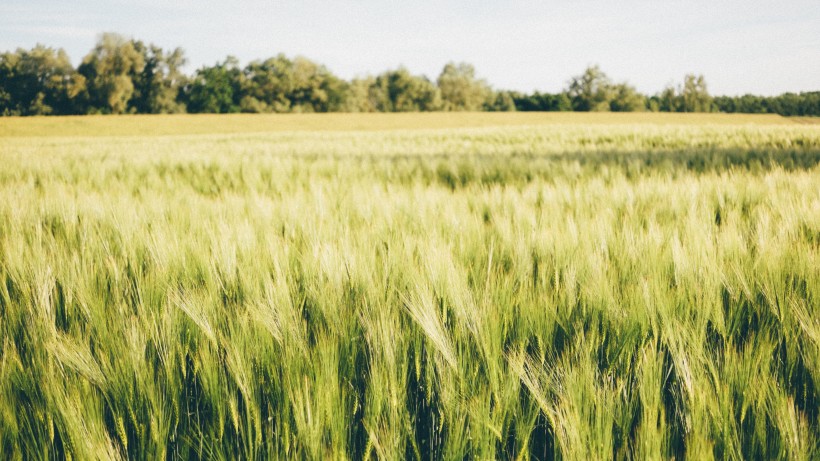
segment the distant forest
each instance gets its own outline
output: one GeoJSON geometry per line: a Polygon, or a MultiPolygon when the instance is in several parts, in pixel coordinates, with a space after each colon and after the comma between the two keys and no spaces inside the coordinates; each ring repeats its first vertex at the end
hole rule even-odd
{"type": "Polygon", "coordinates": [[[324,66],[302,57],[290,58],[281,54],[267,59],[253,61],[242,67],[236,58],[230,57],[212,66],[204,66],[188,76],[180,70],[186,63],[185,53],[180,47],[168,52],[155,45],[109,33],[103,35],[77,68],[73,67],[65,51],[40,45],[30,50],[21,49],[0,54],[0,115],[50,115],[153,113],[385,112],[426,111],[631,111],[772,113],[789,116],[820,116],[820,92],[788,93],[772,97],[750,95],[736,96],[713,96],[709,94],[704,76],[687,74],[679,86],[671,86],[654,95],[643,95],[626,82],[614,82],[597,66],[589,67],[581,74],[571,78],[563,91],[555,94],[535,92],[531,94],[493,89],[486,81],[478,78],[472,65],[464,63],[447,63],[435,81],[411,73],[403,67],[376,75],[347,81],[336,76],[324,66]]]}

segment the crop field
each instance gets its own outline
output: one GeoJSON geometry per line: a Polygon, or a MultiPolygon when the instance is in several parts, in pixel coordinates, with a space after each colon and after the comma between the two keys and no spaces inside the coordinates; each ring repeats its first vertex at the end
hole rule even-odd
{"type": "Polygon", "coordinates": [[[769,116],[658,114],[483,114],[200,116],[160,116],[0,119],[0,459],[327,459],[508,460],[820,459],[820,123],[769,116]]]}

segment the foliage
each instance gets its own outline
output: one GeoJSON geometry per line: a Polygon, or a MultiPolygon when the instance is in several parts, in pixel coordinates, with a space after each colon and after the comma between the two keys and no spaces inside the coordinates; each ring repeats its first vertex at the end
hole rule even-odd
{"type": "Polygon", "coordinates": [[[707,89],[704,77],[701,75],[687,74],[682,85],[677,89],[672,86],[668,86],[658,95],[652,98],[651,104],[659,110],[669,112],[710,112],[714,111],[713,99],[707,89]]]}
{"type": "Polygon", "coordinates": [[[68,114],[73,112],[73,100],[79,97],[85,90],[85,78],[74,70],[65,52],[39,45],[29,51],[20,49],[13,53],[9,52],[0,54],[0,115],[29,115],[68,114]]]}
{"type": "Polygon", "coordinates": [[[646,97],[626,82],[615,83],[595,64],[571,79],[564,91],[555,94],[536,92],[529,94],[493,89],[485,80],[478,78],[474,67],[467,63],[447,63],[434,82],[422,75],[414,75],[404,67],[346,81],[335,75],[324,66],[303,57],[290,58],[282,54],[241,65],[237,59],[230,56],[212,66],[203,66],[189,76],[182,72],[186,59],[182,48],[164,51],[161,47],[112,33],[102,34],[94,47],[75,71],[64,51],[42,46],[0,54],[0,115],[45,115],[151,113],[266,113],[478,111],[631,111],[767,113],[802,116],[820,115],[820,92],[788,93],[773,97],[749,95],[712,98],[702,75],[687,74],[679,87],[670,86],[657,94],[646,97]]]}
{"type": "Polygon", "coordinates": [[[703,75],[696,76],[692,74],[685,75],[683,86],[680,95],[682,102],[681,106],[684,112],[710,112],[712,109],[712,99],[708,92],[703,75]]]}
{"type": "Polygon", "coordinates": [[[646,110],[647,106],[646,98],[642,95],[633,87],[625,83],[621,83],[613,86],[612,91],[613,95],[610,101],[610,110],[614,112],[637,112],[646,110]]]}
{"type": "Polygon", "coordinates": [[[528,95],[517,93],[512,96],[515,104],[516,110],[521,111],[573,111],[572,103],[569,97],[566,93],[551,94],[545,93],[534,92],[528,95]]]}
{"type": "Polygon", "coordinates": [[[102,35],[95,47],[84,59],[77,71],[86,78],[92,110],[98,110],[104,113],[122,114],[128,112],[129,103],[135,91],[134,78],[143,72],[145,65],[145,55],[139,51],[137,43],[116,34],[107,33],[102,35]]]}
{"type": "Polygon", "coordinates": [[[475,111],[482,110],[492,96],[491,90],[486,81],[477,78],[474,67],[466,63],[451,63],[445,65],[437,80],[438,87],[441,92],[442,108],[446,111],[475,111]]]}
{"type": "MultiPolygon", "coordinates": [[[[575,77],[570,81],[565,93],[570,102],[572,110],[585,112],[596,111],[631,112],[646,110],[646,98],[637,92],[635,88],[625,83],[614,84],[605,73],[597,66],[593,66],[586,69],[584,73],[575,77]]],[[[561,104],[557,110],[564,110],[561,104]]],[[[563,100],[558,102],[563,105],[563,100]]]]}
{"type": "Polygon", "coordinates": [[[587,68],[583,74],[573,77],[569,82],[566,92],[571,101],[573,110],[586,112],[593,111],[609,111],[611,101],[614,96],[613,84],[607,75],[596,65],[587,68]]]}
{"type": "Polygon", "coordinates": [[[153,45],[146,45],[141,42],[135,42],[135,49],[143,55],[144,65],[142,71],[132,78],[134,85],[134,93],[129,104],[133,111],[137,113],[159,114],[166,113],[178,113],[185,112],[185,106],[180,97],[180,93],[187,80],[181,69],[187,62],[182,48],[177,48],[166,54],[161,47],[153,45]]]}
{"type": "Polygon", "coordinates": [[[796,116],[820,115],[820,92],[807,92],[798,94],[792,93],[786,93],[782,95],[773,97],[765,97],[748,94],[736,97],[720,96],[714,98],[714,104],[718,111],[729,113],[766,113],[796,116]]]}
{"type": "Polygon", "coordinates": [[[369,77],[354,78],[346,86],[344,106],[340,109],[344,112],[358,113],[365,112],[377,112],[379,105],[384,103],[384,93],[377,88],[374,77],[368,76],[369,77]]]}
{"type": "Polygon", "coordinates": [[[491,94],[489,100],[485,103],[484,110],[495,112],[510,112],[516,110],[516,106],[513,92],[505,91],[497,91],[492,93],[491,94]]]}
{"type": "Polygon", "coordinates": [[[392,71],[388,71],[376,77],[368,91],[368,95],[372,98],[374,110],[382,112],[413,112],[438,110],[442,103],[440,90],[424,76],[413,76],[405,67],[392,71]]]}
{"type": "Polygon", "coordinates": [[[225,61],[214,66],[199,69],[189,85],[185,90],[188,110],[193,113],[232,113],[240,111],[241,87],[244,76],[238,67],[238,61],[232,57],[228,57],[225,61]]]}
{"type": "Polygon", "coordinates": [[[344,104],[344,83],[322,66],[300,57],[292,60],[282,55],[262,61],[253,61],[241,70],[238,61],[234,58],[230,57],[224,62],[211,67],[204,67],[198,70],[193,82],[185,91],[192,112],[224,113],[239,112],[261,113],[276,112],[325,112],[339,110],[344,104]]]}

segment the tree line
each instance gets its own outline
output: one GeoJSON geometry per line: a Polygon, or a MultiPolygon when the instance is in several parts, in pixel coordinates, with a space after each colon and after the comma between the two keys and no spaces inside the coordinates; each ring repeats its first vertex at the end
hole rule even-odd
{"type": "Polygon", "coordinates": [[[473,66],[465,63],[447,63],[435,81],[401,67],[377,75],[346,80],[339,78],[324,66],[302,57],[290,58],[282,54],[263,60],[252,61],[243,67],[236,58],[230,57],[211,66],[203,66],[189,76],[181,70],[187,62],[182,48],[167,51],[158,46],[106,32],[75,69],[64,50],[39,45],[30,50],[21,49],[0,54],[0,115],[50,115],[149,113],[387,112],[422,111],[623,111],[774,113],[784,115],[820,115],[820,92],[788,93],[778,96],[710,96],[703,76],[689,74],[679,86],[669,86],[656,95],[643,95],[626,82],[614,82],[597,66],[590,67],[569,81],[564,91],[555,94],[535,92],[530,94],[493,89],[486,81],[477,77],[473,66]]]}

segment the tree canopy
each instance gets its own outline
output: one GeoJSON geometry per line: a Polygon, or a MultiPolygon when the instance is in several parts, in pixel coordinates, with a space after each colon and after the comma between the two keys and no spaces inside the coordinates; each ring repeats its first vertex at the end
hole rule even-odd
{"type": "Polygon", "coordinates": [[[73,68],[68,57],[64,51],[39,45],[30,50],[19,49],[15,52],[0,53],[0,115],[27,115],[68,114],[75,113],[75,104],[86,91],[86,79],[73,68]]]}
{"type": "Polygon", "coordinates": [[[199,67],[190,76],[182,71],[188,61],[181,47],[166,51],[157,45],[110,33],[101,35],[94,47],[75,69],[64,50],[38,45],[30,50],[20,49],[0,54],[0,115],[38,115],[157,113],[308,112],[509,111],[635,111],[775,113],[785,115],[820,115],[820,92],[790,93],[772,97],[751,95],[714,97],[709,93],[704,75],[686,74],[679,86],[670,85],[654,95],[643,95],[627,82],[615,82],[596,64],[569,80],[566,87],[558,93],[533,92],[529,94],[493,89],[469,63],[448,62],[434,81],[423,75],[415,75],[403,67],[345,81],[320,64],[303,57],[289,57],[283,54],[249,62],[243,67],[237,59],[230,56],[213,65],[199,67]]]}
{"type": "Polygon", "coordinates": [[[483,80],[477,78],[474,67],[467,63],[451,63],[445,65],[437,80],[437,83],[442,95],[442,109],[448,111],[476,111],[484,109],[486,105],[490,103],[492,96],[492,92],[489,85],[483,80]]]}

